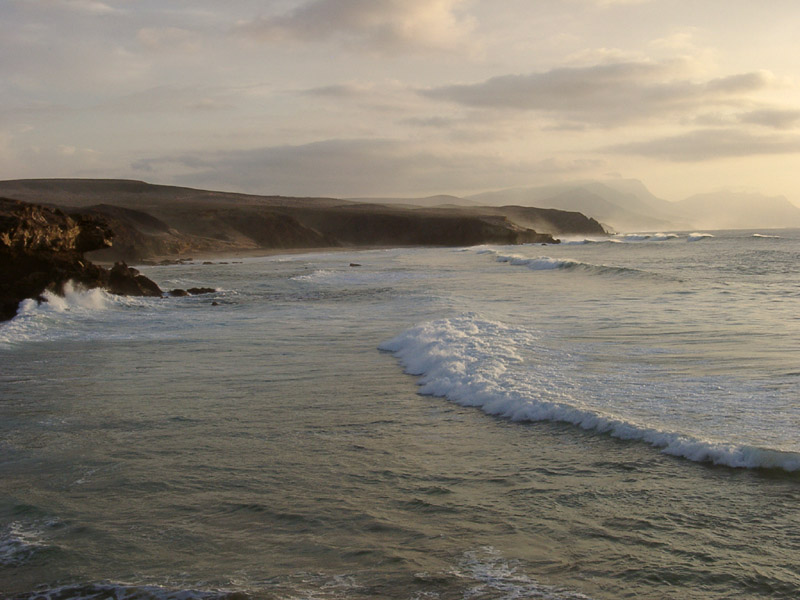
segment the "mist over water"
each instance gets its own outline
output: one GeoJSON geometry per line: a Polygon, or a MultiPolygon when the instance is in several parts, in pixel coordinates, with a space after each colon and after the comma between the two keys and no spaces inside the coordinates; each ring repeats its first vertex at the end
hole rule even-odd
{"type": "Polygon", "coordinates": [[[565,245],[371,251],[244,259],[241,264],[150,267],[143,271],[165,288],[211,285],[217,293],[186,298],[132,299],[75,290],[41,305],[29,301],[0,334],[0,598],[220,598],[237,593],[254,598],[794,598],[800,595],[799,542],[800,317],[800,231],[665,233],[567,240],[565,245]]]}

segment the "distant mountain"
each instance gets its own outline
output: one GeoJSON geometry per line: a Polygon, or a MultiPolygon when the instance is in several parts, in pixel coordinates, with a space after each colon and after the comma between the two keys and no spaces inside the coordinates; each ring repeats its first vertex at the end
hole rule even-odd
{"type": "Polygon", "coordinates": [[[745,229],[768,228],[787,228],[800,227],[800,209],[791,203],[783,196],[771,197],[755,193],[716,192],[694,195],[675,204],[685,215],[690,215],[696,228],[707,229],[745,229]]]}
{"type": "Polygon", "coordinates": [[[636,180],[614,180],[608,181],[580,180],[553,185],[510,189],[483,193],[466,197],[477,204],[504,205],[512,204],[578,211],[596,219],[612,230],[619,231],[669,229],[687,228],[688,224],[675,210],[674,205],[651,194],[643,184],[636,180]]]}
{"type": "Polygon", "coordinates": [[[800,228],[800,209],[781,196],[773,197],[752,193],[719,192],[696,195],[678,202],[670,202],[656,197],[640,181],[632,179],[615,179],[606,181],[582,180],[546,186],[507,189],[474,195],[466,198],[478,204],[495,205],[511,204],[579,211],[599,221],[612,231],[638,231],[708,229],[800,228]]]}

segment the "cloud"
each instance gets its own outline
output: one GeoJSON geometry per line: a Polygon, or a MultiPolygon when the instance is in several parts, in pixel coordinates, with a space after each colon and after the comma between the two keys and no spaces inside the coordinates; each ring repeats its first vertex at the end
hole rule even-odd
{"type": "Polygon", "coordinates": [[[139,113],[179,113],[198,110],[204,111],[232,109],[235,103],[235,90],[205,86],[179,86],[167,85],[148,89],[116,98],[91,109],[107,110],[114,112],[134,114],[139,113]]]}
{"type": "Polygon", "coordinates": [[[742,114],[740,117],[741,122],[755,124],[778,129],[790,129],[796,127],[800,122],[800,110],[794,109],[762,109],[742,114]]]}
{"type": "Polygon", "coordinates": [[[139,29],[136,35],[137,40],[147,49],[155,51],[169,51],[196,52],[200,50],[202,46],[199,34],[184,29],[175,27],[147,27],[139,29]]]}
{"type": "Polygon", "coordinates": [[[569,160],[515,161],[497,156],[474,153],[435,150],[409,142],[394,140],[336,139],[295,146],[279,146],[237,151],[195,153],[138,160],[131,166],[135,170],[170,178],[177,183],[215,188],[234,189],[253,193],[344,197],[378,195],[408,195],[446,192],[453,193],[528,183],[538,174],[570,173],[576,175],[599,165],[596,161],[569,160]]]}
{"type": "Polygon", "coordinates": [[[735,129],[703,129],[675,136],[660,138],[644,142],[639,142],[610,146],[603,150],[615,153],[637,155],[680,162],[696,162],[722,158],[800,153],[800,136],[776,136],[758,135],[735,129]]]}
{"type": "Polygon", "coordinates": [[[118,10],[110,5],[99,0],[12,0],[12,2],[25,8],[34,7],[48,10],[59,9],[88,14],[100,15],[111,14],[118,12],[118,10]]]}
{"type": "Polygon", "coordinates": [[[116,9],[105,3],[97,0],[66,0],[65,5],[71,9],[94,14],[110,14],[116,12],[116,9]]]}
{"type": "Polygon", "coordinates": [[[712,105],[741,105],[747,103],[748,95],[766,89],[772,80],[767,72],[752,72],[699,82],[682,77],[682,63],[666,62],[629,61],[583,67],[556,68],[549,71],[518,75],[505,75],[492,78],[480,83],[443,86],[421,91],[424,96],[472,107],[518,111],[542,111],[572,122],[611,126],[640,120],[684,114],[712,105]]]}
{"type": "Polygon", "coordinates": [[[308,42],[319,42],[333,39],[343,41],[348,47],[384,52],[427,49],[450,50],[469,46],[469,36],[474,26],[473,19],[458,14],[456,9],[464,0],[312,0],[285,14],[258,18],[238,24],[236,31],[252,38],[270,42],[289,40],[308,42]]]}

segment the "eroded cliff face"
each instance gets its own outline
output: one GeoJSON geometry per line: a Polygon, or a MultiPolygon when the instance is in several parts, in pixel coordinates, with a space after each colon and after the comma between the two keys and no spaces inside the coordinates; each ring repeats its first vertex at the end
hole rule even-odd
{"type": "Polygon", "coordinates": [[[37,298],[46,290],[62,294],[64,284],[70,280],[88,288],[103,287],[114,293],[160,296],[162,292],[155,283],[123,264],[117,265],[110,271],[93,264],[84,258],[83,253],[110,247],[113,233],[102,220],[88,216],[70,216],[57,209],[4,198],[0,198],[0,320],[7,320],[15,315],[20,302],[27,298],[37,298]]]}

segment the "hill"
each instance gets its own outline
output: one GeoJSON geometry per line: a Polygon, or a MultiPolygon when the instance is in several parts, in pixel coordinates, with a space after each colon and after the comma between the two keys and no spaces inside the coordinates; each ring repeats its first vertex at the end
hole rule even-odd
{"type": "Polygon", "coordinates": [[[143,181],[74,179],[0,181],[0,194],[13,199],[59,207],[71,214],[87,214],[104,217],[116,235],[114,247],[92,254],[95,260],[125,260],[131,262],[189,255],[194,253],[221,254],[241,251],[335,247],[384,246],[463,246],[487,243],[507,244],[556,241],[552,236],[565,233],[604,233],[600,224],[578,213],[517,207],[483,207],[447,206],[434,208],[355,202],[332,198],[297,198],[278,196],[262,196],[149,184],[143,181]]]}

